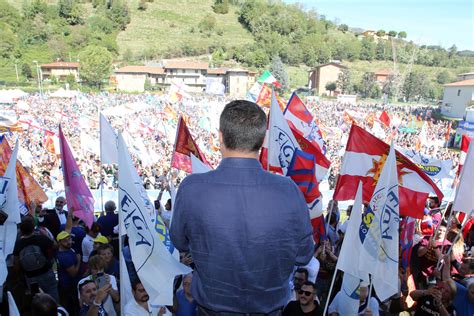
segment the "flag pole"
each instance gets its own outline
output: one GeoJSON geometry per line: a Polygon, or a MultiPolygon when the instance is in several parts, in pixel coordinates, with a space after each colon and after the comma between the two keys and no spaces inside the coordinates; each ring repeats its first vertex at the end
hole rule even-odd
{"type": "Polygon", "coordinates": [[[330,297],[331,296],[335,281],[338,270],[337,268],[336,268],[333,274],[333,275],[329,291],[327,297],[324,310],[323,315],[326,315],[327,310],[329,305],[330,297]]]}
{"type": "Polygon", "coordinates": [[[173,149],[170,162],[170,172],[172,167],[173,161],[173,157],[176,152],[176,147],[178,136],[178,135],[180,128],[182,116],[180,115],[178,118],[177,128],[176,129],[175,140],[173,149]]]}
{"type": "MultiPolygon", "coordinates": [[[[272,140],[271,142],[272,136],[272,132],[271,134],[272,128],[270,124],[271,110],[272,107],[270,102],[270,108],[268,116],[268,129],[267,148],[267,170],[269,173],[270,169],[270,156],[271,146],[272,140]]],[[[271,100],[273,100],[273,87],[272,85],[271,100]]]]}
{"type": "Polygon", "coordinates": [[[367,303],[366,311],[369,310],[370,310],[370,301],[372,296],[371,296],[373,285],[372,278],[370,278],[370,283],[368,292],[367,303]]]}
{"type": "Polygon", "coordinates": [[[105,215],[104,214],[104,210],[103,193],[103,186],[104,182],[103,173],[104,170],[102,160],[102,154],[103,156],[102,149],[102,128],[103,128],[102,124],[102,120],[100,116],[101,114],[99,110],[99,123],[100,151],[100,180],[101,178],[100,185],[101,205],[101,216],[105,215]]]}

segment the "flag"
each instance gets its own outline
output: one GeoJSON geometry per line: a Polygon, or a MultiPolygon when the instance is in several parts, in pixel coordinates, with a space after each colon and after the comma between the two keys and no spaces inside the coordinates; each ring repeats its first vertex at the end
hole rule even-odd
{"type": "Polygon", "coordinates": [[[45,130],[44,145],[45,149],[51,154],[55,155],[56,154],[56,150],[54,142],[55,133],[51,131],[47,130],[45,130]]]}
{"type": "Polygon", "coordinates": [[[18,140],[6,170],[4,174],[0,179],[0,209],[9,215],[8,216],[4,224],[0,226],[0,284],[4,284],[8,274],[8,270],[6,264],[6,258],[13,252],[16,240],[17,232],[17,224],[20,223],[20,214],[16,176],[16,165],[18,149],[18,140]]]}
{"type": "Polygon", "coordinates": [[[100,144],[101,164],[118,164],[117,143],[117,136],[114,130],[104,115],[101,112],[100,117],[100,144]]]}
{"type": "Polygon", "coordinates": [[[262,73],[262,75],[256,80],[259,82],[264,83],[269,85],[273,85],[278,88],[282,86],[281,85],[276,78],[272,75],[270,71],[266,70],[262,73]]]}
{"type": "Polygon", "coordinates": [[[461,139],[461,143],[459,159],[459,164],[457,174],[458,178],[461,173],[463,166],[465,162],[468,150],[470,144],[472,139],[469,137],[463,134],[461,139]]]}
{"type": "Polygon", "coordinates": [[[381,124],[377,121],[375,121],[372,127],[372,130],[371,130],[374,136],[378,137],[380,139],[384,140],[386,137],[387,136],[384,129],[382,128],[381,124]]]}
{"type": "Polygon", "coordinates": [[[271,103],[271,100],[272,90],[267,84],[263,84],[255,102],[259,105],[263,107],[270,107],[271,103]]]}
{"type": "Polygon", "coordinates": [[[428,141],[427,140],[426,121],[422,126],[419,134],[416,141],[415,147],[417,151],[420,151],[422,147],[426,145],[428,141]]]}
{"type": "MultiPolygon", "coordinates": [[[[33,201],[36,205],[48,202],[48,197],[36,181],[23,166],[20,161],[17,160],[16,165],[16,172],[18,192],[18,197],[21,204],[21,214],[31,213],[34,211],[31,207],[33,201]]],[[[5,171],[10,160],[12,153],[11,149],[5,137],[1,136],[0,139],[0,174],[5,171]]]]}
{"type": "Polygon", "coordinates": [[[316,245],[319,245],[321,241],[323,241],[327,240],[327,236],[325,228],[325,220],[323,215],[311,219],[311,224],[313,228],[313,239],[316,245]]]}
{"type": "MultiPolygon", "coordinates": [[[[181,116],[178,123],[174,149],[174,152],[179,153],[188,157],[189,159],[186,163],[190,166],[190,154],[192,154],[202,162],[209,165],[204,155],[199,148],[193,138],[182,116],[181,116]]],[[[175,165],[180,167],[181,170],[181,165],[173,163],[175,157],[173,154],[172,162],[172,166],[175,167],[175,165]]]]}
{"type": "Polygon", "coordinates": [[[401,148],[397,148],[400,152],[413,161],[424,173],[430,177],[433,181],[446,178],[451,179],[452,177],[450,174],[453,164],[452,160],[440,160],[432,157],[426,156],[415,150],[410,150],[401,148]]]}
{"type": "Polygon", "coordinates": [[[474,197],[473,193],[474,183],[474,146],[472,142],[471,142],[467,151],[467,154],[464,160],[464,165],[461,172],[460,179],[458,187],[453,205],[453,211],[461,211],[467,214],[472,214],[474,207],[474,197]]]}
{"type": "Polygon", "coordinates": [[[385,111],[383,111],[380,116],[379,119],[380,122],[383,123],[388,129],[390,126],[390,121],[391,121],[389,116],[387,112],[385,111]]]}
{"type": "Polygon", "coordinates": [[[137,173],[125,144],[123,137],[119,133],[118,140],[119,178],[119,207],[129,241],[132,257],[137,273],[150,298],[150,303],[152,306],[173,304],[173,284],[175,276],[191,272],[191,269],[178,262],[170,253],[163,243],[159,239],[151,219],[150,209],[149,200],[137,173]]]}
{"type": "Polygon", "coordinates": [[[260,157],[260,160],[265,169],[267,166],[267,161],[270,166],[270,170],[286,175],[288,167],[293,157],[293,155],[296,149],[301,149],[292,132],[277,102],[275,92],[272,91],[272,101],[269,116],[269,120],[267,132],[262,149],[260,157]]]}
{"type": "Polygon", "coordinates": [[[398,177],[396,156],[393,144],[390,148],[388,156],[382,167],[382,170],[371,199],[368,206],[363,215],[363,219],[360,225],[359,232],[359,239],[362,245],[359,257],[365,259],[359,261],[359,269],[367,273],[371,274],[374,288],[379,298],[384,301],[394,294],[398,293],[399,287],[398,262],[399,258],[399,208],[398,177]]]}
{"type": "MultiPolygon", "coordinates": [[[[358,183],[361,179],[364,185],[363,196],[363,201],[368,202],[374,191],[375,185],[379,179],[382,167],[387,157],[389,146],[357,125],[352,125],[351,131],[348,139],[341,169],[334,193],[334,199],[340,201],[354,199],[358,183]]],[[[444,196],[436,185],[425,173],[406,157],[400,153],[396,151],[397,166],[398,170],[400,202],[400,214],[403,216],[410,216],[416,218],[423,218],[425,203],[430,192],[434,192],[441,201],[444,196]]]]}
{"type": "Polygon", "coordinates": [[[14,299],[10,291],[7,292],[8,297],[9,313],[10,316],[20,316],[20,314],[14,299]]]}
{"type": "Polygon", "coordinates": [[[413,247],[415,229],[416,225],[416,219],[409,217],[404,217],[400,222],[400,237],[401,259],[401,265],[404,269],[408,269],[410,265],[410,261],[413,247]]]}
{"type": "Polygon", "coordinates": [[[190,154],[191,164],[191,170],[193,174],[196,173],[204,173],[212,170],[209,166],[205,164],[192,154],[190,154]]]}
{"type": "Polygon", "coordinates": [[[373,127],[375,120],[375,112],[370,112],[366,115],[365,120],[366,124],[367,123],[370,128],[374,128],[373,127]]]}
{"type": "Polygon", "coordinates": [[[94,220],[94,200],[89,188],[86,183],[75,160],[63,133],[61,126],[59,126],[59,135],[63,175],[66,195],[66,200],[69,208],[74,207],[74,216],[75,216],[83,220],[86,225],[90,228],[94,220]]]}
{"type": "Polygon", "coordinates": [[[362,246],[359,236],[359,232],[362,221],[362,184],[360,181],[357,191],[352,211],[348,221],[349,221],[337,262],[336,268],[344,272],[343,281],[341,289],[341,294],[344,302],[343,306],[345,306],[345,315],[357,315],[359,304],[359,297],[358,290],[361,280],[368,281],[369,277],[367,273],[359,269],[359,260],[366,260],[366,257],[361,257],[360,253],[362,246]]]}
{"type": "Polygon", "coordinates": [[[246,100],[253,102],[256,102],[260,92],[262,89],[262,85],[261,85],[257,82],[255,82],[252,87],[248,90],[246,97],[246,100]]]}
{"type": "Polygon", "coordinates": [[[452,123],[450,120],[448,123],[447,129],[445,135],[445,140],[448,141],[449,141],[451,132],[452,123]]]}
{"type": "Polygon", "coordinates": [[[191,159],[189,156],[176,152],[172,152],[172,157],[171,166],[177,169],[182,170],[188,173],[192,173],[192,166],[191,159]]]}
{"type": "Polygon", "coordinates": [[[312,115],[308,110],[302,101],[297,95],[296,93],[293,93],[288,103],[284,112],[284,116],[287,120],[291,126],[292,125],[309,141],[319,148],[320,151],[324,154],[326,151],[325,143],[321,132],[312,115]]]}
{"type": "Polygon", "coordinates": [[[310,218],[316,218],[322,216],[322,207],[321,194],[318,188],[318,183],[315,174],[315,159],[314,155],[302,151],[296,148],[291,161],[288,167],[286,175],[290,177],[295,183],[303,194],[310,211],[310,218]]]}

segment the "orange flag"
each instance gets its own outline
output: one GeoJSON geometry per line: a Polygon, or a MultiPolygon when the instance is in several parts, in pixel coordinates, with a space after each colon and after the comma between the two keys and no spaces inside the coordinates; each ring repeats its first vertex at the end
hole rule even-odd
{"type": "MultiPolygon", "coordinates": [[[[43,190],[36,181],[22,165],[19,161],[17,161],[16,170],[17,174],[18,196],[19,200],[29,211],[31,214],[35,211],[31,207],[31,202],[34,202],[36,205],[44,203],[49,199],[43,190]]],[[[12,151],[6,139],[3,136],[0,141],[0,174],[4,174],[5,172],[12,153],[12,151]]]]}

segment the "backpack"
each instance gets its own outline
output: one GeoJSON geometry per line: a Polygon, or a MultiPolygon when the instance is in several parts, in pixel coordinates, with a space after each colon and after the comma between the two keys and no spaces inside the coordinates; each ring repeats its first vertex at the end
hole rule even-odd
{"type": "Polygon", "coordinates": [[[26,271],[29,272],[35,271],[41,269],[45,266],[48,261],[38,245],[28,245],[20,251],[19,255],[21,267],[26,271]]]}

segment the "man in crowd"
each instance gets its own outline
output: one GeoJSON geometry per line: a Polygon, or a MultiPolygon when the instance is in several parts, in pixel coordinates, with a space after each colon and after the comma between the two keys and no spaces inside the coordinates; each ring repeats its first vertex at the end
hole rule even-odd
{"type": "Polygon", "coordinates": [[[55,238],[61,231],[61,227],[66,224],[67,217],[69,213],[63,209],[66,203],[66,199],[61,196],[56,199],[55,204],[55,208],[48,210],[42,210],[39,215],[38,219],[39,225],[47,228],[52,234],[55,238]]]}
{"type": "Polygon", "coordinates": [[[316,299],[316,289],[314,283],[306,280],[298,291],[298,300],[291,301],[285,308],[283,312],[283,316],[301,316],[305,315],[312,316],[323,316],[323,311],[316,299]]]}
{"type": "Polygon", "coordinates": [[[192,295],[196,300],[202,313],[216,316],[219,312],[279,314],[288,300],[289,292],[288,281],[295,265],[306,265],[313,256],[314,244],[307,206],[304,197],[291,179],[266,172],[258,161],[259,153],[266,134],[266,115],[259,106],[251,102],[238,100],[226,105],[220,117],[219,137],[223,159],[217,169],[207,173],[190,175],[182,182],[176,199],[170,233],[173,244],[181,251],[190,251],[196,267],[191,288],[192,295]]]}
{"type": "Polygon", "coordinates": [[[290,301],[297,300],[298,300],[298,293],[304,283],[308,281],[308,270],[304,268],[299,268],[294,272],[293,281],[293,289],[291,293],[290,300],[290,301]]]}
{"type": "Polygon", "coordinates": [[[35,234],[35,227],[33,218],[29,216],[24,216],[20,225],[20,229],[21,237],[17,239],[13,253],[15,257],[15,266],[21,269],[25,276],[28,286],[36,282],[42,290],[52,296],[57,302],[59,299],[56,277],[52,268],[52,261],[57,245],[49,238],[41,234],[35,234]]]}
{"type": "Polygon", "coordinates": [[[111,287],[110,282],[99,289],[98,289],[96,284],[94,280],[89,279],[85,279],[84,281],[78,284],[78,291],[80,295],[80,302],[81,306],[78,316],[108,316],[107,312],[104,309],[102,304],[105,299],[109,294],[111,287]]]}
{"type": "MultiPolygon", "coordinates": [[[[152,315],[152,309],[149,303],[149,296],[142,284],[139,280],[132,283],[132,288],[134,299],[130,301],[125,305],[124,310],[124,316],[148,316],[152,315]]],[[[157,315],[160,316],[164,315],[166,312],[166,307],[161,307],[157,315]]]]}

